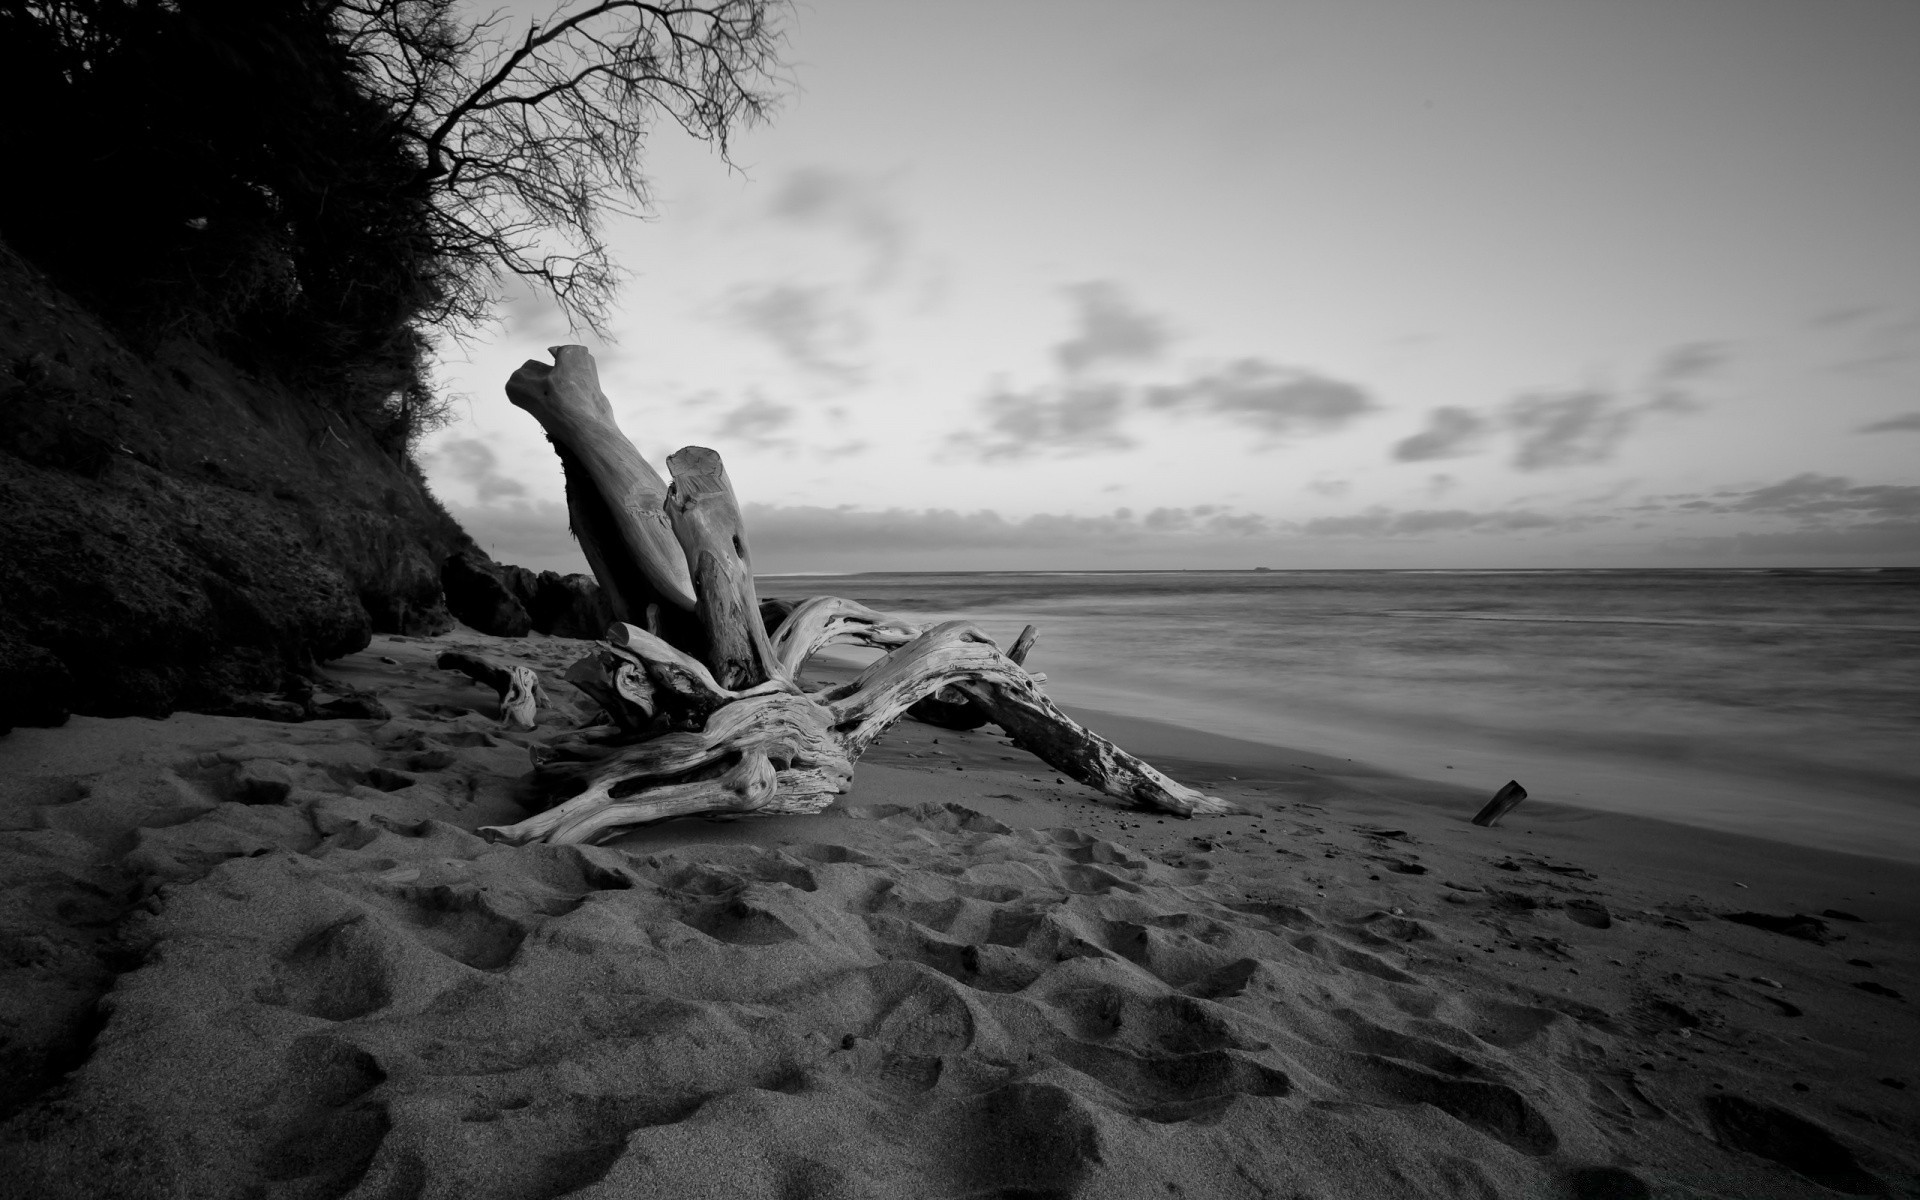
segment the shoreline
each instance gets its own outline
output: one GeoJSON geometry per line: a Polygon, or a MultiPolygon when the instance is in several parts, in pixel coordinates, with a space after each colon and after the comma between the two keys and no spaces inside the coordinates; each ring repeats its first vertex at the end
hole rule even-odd
{"type": "Polygon", "coordinates": [[[1796,1197],[1827,1192],[1920,1196],[1920,1081],[1906,1065],[1920,1039],[1920,867],[1529,799],[1496,830],[1471,826],[1482,790],[1106,712],[1074,714],[1177,778],[1235,802],[1239,815],[1186,820],[1133,811],[1059,776],[988,728],[960,734],[903,720],[868,750],[847,793],[820,815],[666,821],[591,848],[489,845],[470,831],[514,817],[531,736],[499,730],[491,692],[431,665],[440,649],[466,648],[536,667],[553,690],[581,643],[538,637],[506,641],[461,630],[436,640],[385,637],[328,672],[382,697],[394,719],[279,725],[244,718],[92,719],[0,737],[0,907],[5,1053],[25,1082],[0,1099],[0,1173],[28,1196],[467,1194],[478,1200],[524,1196],[1257,1195],[1796,1197]]]}

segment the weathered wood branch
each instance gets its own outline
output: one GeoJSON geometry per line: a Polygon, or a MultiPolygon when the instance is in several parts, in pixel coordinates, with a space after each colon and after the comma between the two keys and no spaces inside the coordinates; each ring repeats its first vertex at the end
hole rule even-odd
{"type": "Polygon", "coordinates": [[[1027,750],[1077,781],[1142,807],[1188,816],[1234,812],[1229,804],[1178,783],[1067,716],[1040,691],[1030,675],[969,622],[949,622],[930,629],[915,642],[873,665],[857,681],[819,696],[834,713],[834,726],[855,758],[918,699],[955,685],[1027,750]]]}
{"type": "Polygon", "coordinates": [[[887,649],[907,644],[923,632],[923,627],[876,611],[854,601],[822,595],[802,602],[791,611],[770,639],[782,675],[795,679],[808,658],[827,645],[845,643],[887,649]]]}
{"type": "Polygon", "coordinates": [[[734,803],[714,790],[729,787],[707,776],[724,777],[729,765],[753,756],[772,765],[774,785],[766,795],[756,797],[755,810],[791,813],[816,813],[850,785],[853,763],[827,725],[827,712],[807,698],[776,692],[747,697],[714,711],[704,729],[657,736],[583,762],[547,762],[535,771],[541,788],[581,787],[570,800],[515,825],[482,829],[483,834],[506,842],[553,841],[564,829],[602,831],[705,810],[683,806],[702,793],[719,802],[734,803]],[[669,795],[673,803],[652,816],[642,805],[668,786],[683,786],[669,795]],[[609,822],[597,815],[624,804],[628,818],[609,822]],[[684,789],[695,785],[707,786],[707,792],[684,789]]]}
{"type": "Polygon", "coordinates": [[[1097,790],[1131,801],[1136,807],[1187,816],[1228,814],[1237,811],[1231,804],[1181,784],[1096,733],[1079,725],[1033,685],[1030,677],[1019,687],[970,680],[958,684],[1017,744],[1064,773],[1097,790]]]}
{"type": "Polygon", "coordinates": [[[620,430],[600,385],[594,360],[583,346],[553,346],[554,365],[529,360],[516,370],[505,388],[511,402],[537,418],[562,459],[571,526],[618,620],[646,624],[648,605],[660,603],[691,613],[697,603],[685,558],[663,511],[668,486],[620,430]]]}
{"type": "MultiPolygon", "coordinates": [[[[921,722],[959,731],[973,730],[990,722],[991,716],[956,685],[947,687],[915,703],[908,711],[909,716],[921,722]]],[[[1037,627],[1030,624],[1025,626],[1006,656],[1015,663],[1023,663],[1037,637],[1037,627]]],[[[1043,680],[1044,676],[1035,676],[1036,680],[1043,680]]]]}
{"type": "Polygon", "coordinates": [[[691,571],[698,615],[708,637],[706,661],[720,684],[733,688],[750,687],[782,674],[760,618],[746,534],[733,490],[719,455],[708,447],[688,446],[672,454],[666,462],[674,480],[666,500],[665,512],[691,571]]]}
{"type": "Polygon", "coordinates": [[[477,682],[493,688],[499,697],[501,722],[509,727],[529,730],[536,727],[536,715],[539,702],[546,697],[535,672],[527,666],[501,663],[464,652],[448,651],[437,657],[436,666],[461,672],[477,682]]]}

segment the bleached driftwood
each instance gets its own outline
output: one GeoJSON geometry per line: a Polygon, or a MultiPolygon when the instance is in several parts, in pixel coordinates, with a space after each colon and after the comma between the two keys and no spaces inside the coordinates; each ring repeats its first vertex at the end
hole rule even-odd
{"type": "MultiPolygon", "coordinates": [[[[915,703],[909,710],[908,715],[922,722],[960,731],[976,729],[990,722],[992,718],[985,708],[978,704],[959,685],[951,685],[915,703]]],[[[1006,655],[1014,663],[1023,663],[1037,637],[1037,628],[1029,623],[1022,631],[1006,655]]],[[[1036,680],[1044,682],[1044,676],[1035,676],[1036,680]]]]}
{"type": "Polygon", "coordinates": [[[774,677],[779,668],[761,620],[744,526],[732,488],[718,454],[704,447],[685,447],[667,458],[674,481],[664,504],[673,531],[691,571],[698,613],[708,638],[708,659],[719,682],[731,687],[750,686],[774,677]]]}
{"type": "Polygon", "coordinates": [[[566,677],[607,711],[608,727],[559,735],[534,749],[537,789],[565,800],[522,822],[481,831],[500,841],[574,843],[600,840],[636,825],[685,815],[818,812],[850,786],[855,761],[894,721],[945,691],[949,706],[984,715],[1058,771],[1140,807],[1186,816],[1231,812],[1231,806],[1176,782],[1069,718],[1045,696],[1021,662],[1035,635],[1028,625],[1010,655],[966,621],[923,628],[844,599],[819,596],[793,607],[769,635],[756,594],[744,524],[721,458],[708,448],[686,447],[667,459],[675,482],[668,490],[618,431],[585,348],[560,347],[553,367],[530,362],[513,375],[508,395],[542,422],[566,466],[570,515],[589,559],[623,615],[593,652],[570,668],[566,677]],[[805,694],[797,681],[807,658],[826,645],[849,642],[890,651],[849,684],[805,694]],[[672,566],[657,560],[671,553],[684,561],[672,566]]]}
{"type": "Polygon", "coordinates": [[[499,698],[501,723],[509,727],[530,730],[535,728],[538,702],[546,697],[535,672],[525,665],[499,663],[479,656],[457,651],[447,651],[437,657],[436,666],[462,672],[475,681],[494,688],[499,698]]]}
{"type": "Polygon", "coordinates": [[[600,388],[595,361],[584,346],[553,347],[554,365],[528,360],[510,378],[505,388],[510,402],[534,415],[547,434],[563,464],[570,525],[617,619],[656,626],[664,615],[662,607],[692,613],[697,604],[691,579],[664,507],[668,486],[620,430],[610,403],[600,388]]]}

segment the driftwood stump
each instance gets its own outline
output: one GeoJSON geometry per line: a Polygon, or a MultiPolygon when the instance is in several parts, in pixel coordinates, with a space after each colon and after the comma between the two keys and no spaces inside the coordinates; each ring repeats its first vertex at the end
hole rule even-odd
{"type": "Polygon", "coordinates": [[[818,812],[850,786],[855,761],[893,722],[930,699],[974,724],[996,722],[1020,745],[1066,775],[1139,807],[1185,816],[1232,812],[1232,806],[1176,782],[1061,713],[1022,664],[1035,632],[1030,625],[1009,654],[967,621],[921,627],[838,597],[815,597],[788,609],[758,601],[744,524],[720,456],[710,449],[689,446],[668,457],[669,488],[619,431],[585,347],[554,347],[554,365],[528,361],[508,381],[509,398],[540,420],[564,465],[572,530],[610,597],[617,618],[595,650],[569,669],[566,678],[605,709],[609,724],[557,737],[534,749],[538,790],[559,803],[524,821],[481,831],[497,841],[575,843],[603,840],[633,826],[690,814],[818,812]],[[837,642],[889,650],[851,683],[808,693],[798,684],[801,668],[813,653],[837,642]]]}

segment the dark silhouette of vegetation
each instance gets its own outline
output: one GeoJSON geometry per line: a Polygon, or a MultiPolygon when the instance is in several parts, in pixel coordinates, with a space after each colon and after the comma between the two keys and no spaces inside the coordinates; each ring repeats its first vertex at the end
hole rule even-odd
{"type": "Polygon", "coordinates": [[[182,334],[213,342],[245,363],[308,386],[329,403],[355,411],[399,450],[446,413],[425,379],[433,338],[473,330],[510,278],[546,288],[575,322],[598,328],[619,280],[601,233],[606,214],[646,206],[639,151],[662,119],[726,152],[730,132],[765,115],[779,77],[779,0],[718,0],[705,4],[574,1],[524,26],[462,19],[453,0],[0,0],[0,154],[12,182],[0,192],[0,237],[128,330],[152,340],[182,334]]]}

